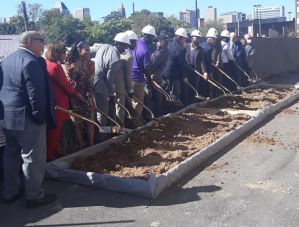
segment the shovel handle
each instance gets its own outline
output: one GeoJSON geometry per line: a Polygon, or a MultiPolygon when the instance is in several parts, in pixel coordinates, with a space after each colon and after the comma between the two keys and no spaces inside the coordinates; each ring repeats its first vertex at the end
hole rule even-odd
{"type": "Polygon", "coordinates": [[[143,103],[139,101],[141,100],[139,100],[135,97],[132,97],[133,100],[144,107],[151,115],[152,119],[155,119],[155,117],[153,113],[146,105],[142,104],[143,103]]]}
{"type": "Polygon", "coordinates": [[[85,117],[73,112],[59,106],[55,106],[55,109],[66,113],[70,115],[81,119],[88,122],[93,124],[98,128],[100,132],[104,132],[104,131],[100,126],[100,125],[96,123],[96,122],[89,119],[85,117]]]}
{"type": "Polygon", "coordinates": [[[125,109],[125,111],[128,115],[129,118],[132,119],[132,116],[128,109],[126,107],[119,102],[117,100],[116,102],[124,111],[125,109]]]}
{"type": "Polygon", "coordinates": [[[246,71],[242,69],[240,65],[236,62],[234,62],[234,63],[240,71],[242,71],[245,76],[248,77],[248,81],[251,81],[252,80],[250,76],[245,72],[246,71]]]}
{"type": "Polygon", "coordinates": [[[164,95],[167,101],[171,100],[171,98],[169,94],[155,81],[153,79],[152,82],[154,86],[152,87],[156,88],[156,90],[160,92],[160,93],[164,95]]]}
{"type": "Polygon", "coordinates": [[[221,69],[215,65],[213,63],[213,65],[221,74],[222,72],[222,76],[223,75],[230,80],[238,87],[240,87],[240,85],[238,85],[238,83],[227,74],[221,69]]]}

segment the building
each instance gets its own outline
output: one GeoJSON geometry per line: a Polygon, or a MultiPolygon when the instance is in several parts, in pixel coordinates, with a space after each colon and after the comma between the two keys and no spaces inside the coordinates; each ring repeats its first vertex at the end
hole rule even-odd
{"type": "Polygon", "coordinates": [[[119,12],[122,17],[125,18],[126,18],[126,11],[122,3],[119,8],[118,7],[117,12],[119,12]]]}
{"type": "Polygon", "coordinates": [[[227,24],[227,29],[231,32],[235,32],[241,37],[245,36],[243,35],[245,34],[249,34],[254,37],[261,36],[280,38],[289,36],[293,36],[295,22],[293,21],[288,21],[283,17],[278,17],[280,18],[260,19],[262,20],[256,19],[251,21],[247,20],[243,22],[238,23],[236,22],[227,24]]]}
{"type": "Polygon", "coordinates": [[[62,1],[57,1],[53,8],[54,9],[58,10],[59,12],[66,15],[70,15],[70,11],[69,10],[66,6],[62,1]]]}
{"type": "Polygon", "coordinates": [[[274,18],[285,17],[285,10],[284,6],[265,7],[259,6],[254,6],[252,12],[252,19],[267,19],[274,18]]]}
{"type": "Polygon", "coordinates": [[[295,22],[296,20],[295,25],[296,37],[299,37],[299,0],[295,0],[295,7],[296,5],[295,10],[296,10],[295,13],[295,22]]]}
{"type": "Polygon", "coordinates": [[[223,21],[224,24],[237,22],[239,22],[237,21],[242,22],[246,20],[246,14],[241,13],[243,12],[238,12],[234,11],[233,12],[229,12],[221,14],[218,19],[223,21]]]}
{"type": "Polygon", "coordinates": [[[199,10],[198,9],[196,14],[196,10],[184,9],[186,10],[181,11],[180,14],[180,21],[184,22],[184,23],[192,25],[190,26],[196,28],[198,27],[199,10]]]}
{"type": "Polygon", "coordinates": [[[78,8],[74,10],[74,17],[80,20],[83,20],[85,18],[89,18],[90,20],[90,9],[88,8],[78,8]]]}
{"type": "Polygon", "coordinates": [[[213,6],[207,6],[209,7],[205,10],[204,17],[205,23],[209,21],[216,21],[217,19],[217,8],[211,7],[213,6]]]}
{"type": "Polygon", "coordinates": [[[151,12],[151,14],[155,16],[160,18],[164,17],[164,13],[162,12],[151,12]]]}

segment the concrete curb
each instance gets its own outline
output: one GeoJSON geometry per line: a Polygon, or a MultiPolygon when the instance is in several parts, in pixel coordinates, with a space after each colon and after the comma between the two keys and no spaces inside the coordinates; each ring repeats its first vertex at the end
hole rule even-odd
{"type": "MultiPolygon", "coordinates": [[[[274,105],[270,105],[258,111],[253,111],[252,118],[234,130],[227,133],[204,149],[200,150],[195,154],[177,165],[176,167],[157,177],[153,175],[146,181],[138,179],[118,177],[102,174],[89,172],[85,172],[69,169],[73,160],[77,157],[84,157],[89,156],[104,150],[112,144],[122,142],[127,138],[127,135],[121,135],[105,142],[54,161],[47,164],[46,172],[48,177],[68,182],[91,186],[98,188],[102,188],[119,192],[123,192],[139,196],[150,198],[155,198],[164,190],[189,172],[203,163],[209,158],[222,151],[222,149],[230,144],[234,141],[247,133],[252,129],[267,119],[271,115],[275,113],[284,107],[294,102],[299,99],[299,93],[297,93],[288,97],[274,105]]],[[[175,116],[195,107],[199,107],[204,105],[204,103],[194,104],[183,109],[176,113],[170,114],[170,115],[175,116]]],[[[151,125],[154,123],[152,122],[147,125],[151,125]]],[[[273,85],[274,88],[279,86],[273,85]]],[[[144,128],[142,127],[136,130],[144,128]]]]}

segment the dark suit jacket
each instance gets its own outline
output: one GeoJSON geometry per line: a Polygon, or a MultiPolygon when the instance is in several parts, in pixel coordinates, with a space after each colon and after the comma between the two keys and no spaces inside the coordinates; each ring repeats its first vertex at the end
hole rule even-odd
{"type": "Polygon", "coordinates": [[[45,78],[46,78],[44,71],[40,63],[36,57],[28,51],[20,48],[15,52],[2,61],[2,67],[4,80],[2,88],[0,92],[0,100],[2,100],[4,108],[4,120],[1,124],[0,127],[12,130],[24,130],[25,122],[25,118],[30,118],[35,123],[40,125],[47,122],[48,103],[47,96],[47,91],[45,78]]]}
{"type": "MultiPolygon", "coordinates": [[[[4,109],[3,104],[1,98],[0,101],[0,120],[3,120],[4,116],[4,109]]],[[[3,77],[2,66],[0,62],[0,90],[1,90],[3,83],[3,77]]]]}
{"type": "Polygon", "coordinates": [[[186,63],[185,56],[186,52],[184,48],[178,41],[174,39],[175,40],[170,41],[168,45],[169,55],[168,60],[165,67],[165,78],[169,79],[170,80],[179,80],[185,78],[185,67],[186,63]]]}

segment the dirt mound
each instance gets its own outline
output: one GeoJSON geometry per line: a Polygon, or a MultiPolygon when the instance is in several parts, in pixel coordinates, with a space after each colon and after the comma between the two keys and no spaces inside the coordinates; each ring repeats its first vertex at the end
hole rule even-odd
{"type": "Polygon", "coordinates": [[[250,118],[246,115],[240,115],[232,116],[225,114],[217,114],[197,113],[195,110],[176,117],[168,117],[156,123],[152,126],[136,132],[132,133],[124,143],[120,144],[114,144],[109,148],[104,151],[85,159],[79,158],[74,161],[73,168],[84,171],[95,172],[117,176],[140,178],[147,178],[151,174],[159,175],[174,167],[179,163],[210,144],[227,132],[232,130],[250,118]]]}
{"type": "Polygon", "coordinates": [[[263,108],[268,105],[276,103],[280,100],[284,99],[285,98],[295,90],[291,88],[289,89],[288,89],[266,88],[268,87],[264,88],[257,88],[246,91],[243,91],[241,95],[230,97],[224,97],[214,102],[207,104],[207,107],[216,108],[228,108],[244,110],[255,110],[263,108]]]}

